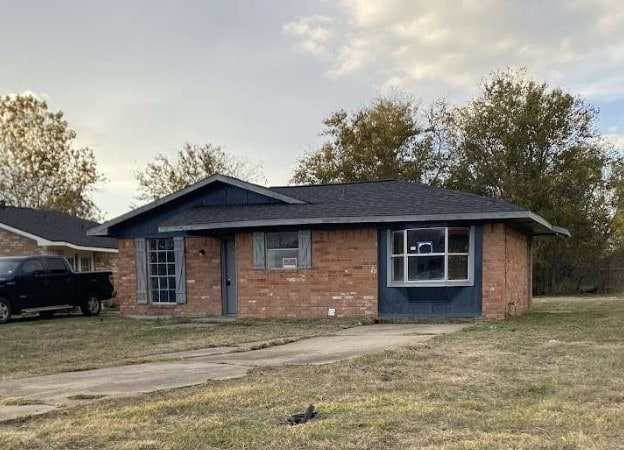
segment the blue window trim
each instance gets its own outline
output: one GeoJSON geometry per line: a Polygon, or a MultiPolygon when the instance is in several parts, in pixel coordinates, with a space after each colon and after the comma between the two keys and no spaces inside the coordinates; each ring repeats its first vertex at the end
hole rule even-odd
{"type": "MultiPolygon", "coordinates": [[[[398,231],[416,230],[425,229],[445,229],[445,239],[448,240],[448,229],[458,227],[448,226],[433,226],[431,227],[408,228],[394,229],[388,229],[387,234],[386,265],[387,263],[386,284],[389,287],[451,287],[474,286],[475,244],[475,227],[470,225],[469,238],[468,267],[468,280],[421,280],[398,282],[392,281],[392,243],[393,245],[392,233],[398,231]]],[[[445,243],[445,276],[446,276],[448,261],[448,242],[445,243]]],[[[407,267],[404,267],[405,273],[407,273],[407,267]]]]}

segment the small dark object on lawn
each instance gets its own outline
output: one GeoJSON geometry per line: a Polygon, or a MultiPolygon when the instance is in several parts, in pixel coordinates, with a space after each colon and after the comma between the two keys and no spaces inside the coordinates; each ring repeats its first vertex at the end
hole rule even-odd
{"type": "Polygon", "coordinates": [[[318,412],[314,410],[314,405],[310,404],[306,410],[302,413],[297,413],[292,415],[291,417],[287,419],[289,424],[293,425],[302,424],[307,422],[312,419],[316,418],[318,416],[318,412]]]}

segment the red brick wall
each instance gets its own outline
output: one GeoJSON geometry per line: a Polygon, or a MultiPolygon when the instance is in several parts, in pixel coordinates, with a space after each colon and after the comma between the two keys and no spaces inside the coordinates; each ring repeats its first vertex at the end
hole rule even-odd
{"type": "Polygon", "coordinates": [[[502,318],[509,314],[519,314],[530,308],[532,300],[531,269],[531,239],[526,235],[504,224],[484,224],[483,255],[482,308],[484,316],[492,318],[502,318]],[[510,301],[515,306],[509,306],[510,301]]]}
{"type": "Polygon", "coordinates": [[[94,271],[112,271],[117,276],[117,267],[118,255],[117,253],[101,252],[93,252],[94,260],[94,271]]]}
{"type": "Polygon", "coordinates": [[[356,230],[342,230],[312,231],[312,269],[303,269],[261,270],[253,268],[252,233],[237,233],[236,238],[237,271],[238,281],[238,317],[275,317],[304,318],[327,317],[329,308],[336,308],[336,316],[361,315],[375,316],[378,312],[377,233],[376,229],[360,229],[356,230]]]}
{"type": "Polygon", "coordinates": [[[6,230],[0,228],[0,256],[19,256],[40,255],[46,253],[44,247],[38,247],[35,240],[27,238],[6,230]]]}
{"type": "Polygon", "coordinates": [[[118,269],[119,273],[116,284],[121,313],[128,315],[160,315],[193,316],[222,315],[221,290],[220,251],[220,241],[214,238],[204,237],[185,238],[186,279],[187,299],[186,304],[178,305],[166,305],[136,304],[136,282],[135,245],[133,239],[122,239],[118,241],[119,256],[118,269]],[[206,252],[203,256],[198,253],[202,249],[206,252]]]}

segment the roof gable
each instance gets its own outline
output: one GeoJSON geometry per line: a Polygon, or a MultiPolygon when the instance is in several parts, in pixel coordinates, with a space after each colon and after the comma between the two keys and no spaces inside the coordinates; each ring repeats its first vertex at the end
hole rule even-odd
{"type": "Polygon", "coordinates": [[[186,209],[199,206],[207,206],[271,204],[305,204],[302,200],[277,192],[261,186],[223,175],[216,174],[188,187],[138,208],[87,231],[89,235],[107,235],[112,232],[117,236],[123,236],[144,235],[158,233],[157,228],[158,224],[186,209]]]}

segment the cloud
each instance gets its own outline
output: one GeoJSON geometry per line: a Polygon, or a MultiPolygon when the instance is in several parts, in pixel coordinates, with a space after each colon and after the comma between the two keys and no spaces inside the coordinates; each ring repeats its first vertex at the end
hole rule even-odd
{"type": "Polygon", "coordinates": [[[605,134],[604,136],[607,140],[613,144],[615,150],[622,151],[624,151],[624,134],[616,133],[605,134]]]}
{"type": "Polygon", "coordinates": [[[314,15],[312,16],[300,18],[294,21],[286,23],[283,27],[284,32],[297,40],[297,46],[301,51],[315,56],[320,58],[324,58],[328,56],[328,50],[327,45],[332,37],[333,32],[330,28],[333,22],[332,18],[320,15],[314,15]]]}
{"type": "Polygon", "coordinates": [[[325,63],[327,77],[352,77],[372,73],[378,80],[381,88],[396,87],[445,95],[454,92],[464,92],[475,87],[482,76],[497,68],[526,66],[534,74],[595,98],[610,99],[624,97],[624,77],[622,67],[624,60],[624,11],[619,0],[555,0],[548,2],[536,0],[502,2],[498,0],[440,0],[433,2],[426,0],[342,0],[336,17],[320,16],[301,17],[284,25],[284,30],[300,50],[320,59],[325,63]]]}

